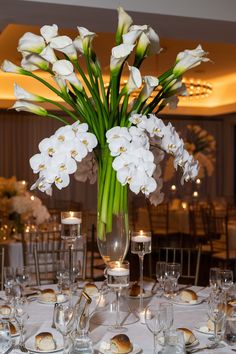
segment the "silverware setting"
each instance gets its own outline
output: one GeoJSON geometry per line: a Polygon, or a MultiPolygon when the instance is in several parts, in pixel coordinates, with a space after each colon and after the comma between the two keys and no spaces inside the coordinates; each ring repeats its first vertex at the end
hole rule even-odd
{"type": "Polygon", "coordinates": [[[195,353],[202,351],[206,349],[208,350],[217,348],[218,344],[219,343],[214,343],[207,345],[203,347],[195,348],[186,350],[188,351],[186,352],[190,354],[195,353]]]}

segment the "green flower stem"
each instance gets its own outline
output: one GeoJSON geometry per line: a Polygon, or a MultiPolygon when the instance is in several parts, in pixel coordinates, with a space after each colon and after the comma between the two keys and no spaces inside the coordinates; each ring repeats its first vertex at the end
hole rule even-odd
{"type": "Polygon", "coordinates": [[[67,125],[69,124],[66,120],[62,118],[52,114],[49,114],[48,112],[47,117],[49,117],[55,119],[67,125]]]}
{"type": "Polygon", "coordinates": [[[128,209],[127,192],[127,186],[122,186],[118,180],[117,181],[116,173],[112,167],[113,158],[110,154],[108,147],[106,146],[101,152],[101,156],[98,156],[98,189],[98,235],[99,239],[103,240],[106,234],[112,232],[112,227],[113,215],[117,215],[121,213],[127,213],[128,209]]]}
{"type": "Polygon", "coordinates": [[[47,102],[52,104],[56,106],[62,110],[70,116],[76,121],[78,121],[79,120],[77,116],[71,112],[71,111],[61,104],[55,101],[45,98],[40,96],[40,98],[42,98],[44,102],[47,102]]]}
{"type": "Polygon", "coordinates": [[[122,105],[121,114],[120,123],[121,127],[127,125],[125,124],[126,122],[127,116],[126,112],[127,114],[127,110],[129,99],[129,95],[127,94],[124,99],[122,105]]]}
{"type": "Polygon", "coordinates": [[[103,99],[103,102],[107,115],[109,114],[108,109],[108,107],[106,95],[104,83],[101,71],[99,69],[99,81],[102,95],[103,99]]]}

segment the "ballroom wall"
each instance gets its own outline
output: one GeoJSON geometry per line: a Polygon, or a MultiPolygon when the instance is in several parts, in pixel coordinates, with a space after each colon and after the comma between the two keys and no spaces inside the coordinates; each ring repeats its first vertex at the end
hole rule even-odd
{"type": "MultiPolygon", "coordinates": [[[[36,178],[29,165],[29,158],[34,154],[38,152],[38,144],[43,138],[48,137],[61,125],[60,122],[47,118],[35,116],[28,113],[2,110],[0,113],[0,176],[9,177],[15,175],[18,180],[27,180],[30,186],[36,178]]],[[[234,188],[234,155],[233,151],[234,141],[233,129],[236,124],[236,114],[232,115],[213,117],[197,117],[163,116],[166,121],[171,121],[177,130],[181,130],[184,136],[187,124],[196,124],[200,125],[216,138],[217,143],[216,160],[216,168],[212,177],[204,179],[200,191],[201,195],[214,197],[224,195],[228,197],[232,197],[234,188]]],[[[60,191],[54,189],[53,198],[48,197],[44,194],[37,192],[45,201],[50,207],[54,207],[57,202],[61,200],[72,200],[81,203],[84,209],[96,209],[96,185],[83,184],[76,181],[72,175],[70,186],[60,191]]],[[[190,194],[195,187],[191,184],[185,184],[183,188],[175,177],[172,181],[165,184],[164,190],[168,196],[170,184],[177,184],[179,197],[190,194]]]]}

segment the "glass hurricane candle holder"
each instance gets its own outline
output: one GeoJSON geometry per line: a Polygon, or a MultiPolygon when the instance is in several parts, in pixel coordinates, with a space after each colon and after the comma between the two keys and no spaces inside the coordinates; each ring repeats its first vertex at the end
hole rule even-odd
{"type": "Polygon", "coordinates": [[[139,313],[142,313],[144,309],[143,306],[143,267],[144,255],[150,253],[151,253],[151,234],[152,233],[141,230],[138,232],[133,232],[131,239],[131,253],[136,254],[139,256],[140,273],[140,294],[139,313]]]}
{"type": "Polygon", "coordinates": [[[63,211],[65,212],[61,212],[61,238],[70,241],[74,242],[77,238],[81,236],[82,213],[77,211],[63,211]]]}

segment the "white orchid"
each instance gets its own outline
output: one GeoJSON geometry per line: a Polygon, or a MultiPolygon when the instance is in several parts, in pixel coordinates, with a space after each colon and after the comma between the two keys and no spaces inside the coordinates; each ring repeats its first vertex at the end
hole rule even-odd
{"type": "Polygon", "coordinates": [[[45,40],[47,44],[48,43],[55,37],[58,36],[58,26],[55,24],[51,25],[45,25],[40,28],[40,33],[45,40]]]}
{"type": "Polygon", "coordinates": [[[43,154],[51,157],[52,156],[57,152],[59,151],[59,142],[55,135],[53,135],[49,138],[45,138],[39,143],[38,148],[39,146],[39,151],[43,154]]]}
{"type": "Polygon", "coordinates": [[[107,141],[108,143],[112,142],[112,141],[120,138],[124,138],[128,140],[129,142],[131,139],[131,137],[127,128],[126,127],[122,127],[116,126],[107,131],[106,134],[107,141]]]}
{"type": "Polygon", "coordinates": [[[98,142],[95,135],[91,133],[87,132],[82,132],[78,134],[78,138],[81,142],[86,148],[88,152],[92,152],[95,147],[97,146],[98,142]]]}
{"type": "Polygon", "coordinates": [[[28,53],[33,53],[40,54],[40,52],[44,49],[46,45],[43,37],[34,34],[30,32],[27,32],[21,37],[18,44],[18,48],[17,48],[19,52],[28,53]]]}
{"type": "Polygon", "coordinates": [[[42,171],[46,170],[47,167],[49,163],[50,159],[50,157],[48,155],[44,154],[40,153],[42,154],[36,154],[30,158],[29,163],[30,161],[30,165],[33,170],[34,173],[38,173],[42,171]]]}

